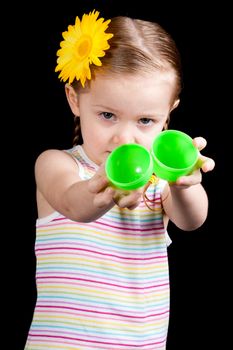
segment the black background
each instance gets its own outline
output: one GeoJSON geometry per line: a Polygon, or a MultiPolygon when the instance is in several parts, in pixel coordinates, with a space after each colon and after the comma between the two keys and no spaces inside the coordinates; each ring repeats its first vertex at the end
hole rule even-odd
{"type": "Polygon", "coordinates": [[[9,105],[13,117],[12,124],[15,134],[12,138],[14,165],[11,200],[7,210],[10,214],[9,224],[16,228],[9,234],[10,242],[8,251],[10,264],[10,309],[10,327],[13,332],[10,349],[23,350],[32,317],[36,297],[35,280],[35,259],[34,252],[36,211],[34,173],[34,162],[39,153],[48,148],[68,148],[72,145],[73,125],[73,117],[66,101],[63,84],[58,79],[58,74],[54,72],[56,64],[56,52],[62,39],[61,33],[66,30],[69,24],[74,24],[75,17],[96,9],[105,20],[119,14],[159,22],[174,38],[180,51],[183,65],[184,83],[180,105],[172,115],[170,127],[184,131],[193,137],[202,135],[209,142],[202,153],[215,159],[216,166],[214,171],[203,176],[203,184],[208,194],[210,203],[208,218],[202,227],[192,232],[182,232],[170,223],[169,232],[173,242],[169,249],[171,289],[171,311],[167,350],[226,348],[228,334],[225,329],[228,310],[227,250],[230,232],[226,227],[228,219],[226,202],[229,197],[229,168],[229,159],[226,154],[226,143],[231,121],[231,98],[228,85],[232,80],[231,65],[229,54],[230,45],[228,21],[229,9],[225,7],[224,3],[207,5],[195,2],[159,4],[151,0],[137,5],[128,1],[78,1],[73,8],[70,4],[56,5],[57,12],[40,11],[36,8],[29,8],[30,16],[21,17],[17,26],[18,33],[15,45],[19,45],[12,69],[15,73],[11,89],[9,105]],[[68,11],[73,14],[63,14],[68,11]]]}

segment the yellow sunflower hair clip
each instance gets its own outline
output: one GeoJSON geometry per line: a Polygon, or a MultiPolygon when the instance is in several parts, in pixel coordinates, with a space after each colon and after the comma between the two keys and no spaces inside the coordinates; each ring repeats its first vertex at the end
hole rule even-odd
{"type": "Polygon", "coordinates": [[[83,14],[81,22],[78,16],[76,17],[75,24],[68,26],[68,30],[62,33],[64,39],[60,44],[60,48],[57,52],[58,57],[55,72],[60,71],[59,78],[66,83],[67,79],[70,85],[75,79],[80,81],[83,87],[85,86],[86,79],[91,79],[91,74],[90,65],[94,63],[97,67],[102,65],[100,58],[105,55],[105,51],[110,48],[108,40],[113,37],[113,34],[105,32],[111,20],[104,21],[104,18],[97,19],[99,15],[98,11],[94,10],[88,14],[83,14]]]}

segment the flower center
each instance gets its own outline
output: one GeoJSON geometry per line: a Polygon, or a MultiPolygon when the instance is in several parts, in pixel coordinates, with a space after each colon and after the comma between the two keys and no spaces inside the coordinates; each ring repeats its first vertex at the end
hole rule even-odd
{"type": "Polygon", "coordinates": [[[81,60],[85,59],[89,54],[91,52],[92,42],[91,37],[86,35],[85,36],[83,35],[79,40],[77,43],[77,54],[81,60]]]}

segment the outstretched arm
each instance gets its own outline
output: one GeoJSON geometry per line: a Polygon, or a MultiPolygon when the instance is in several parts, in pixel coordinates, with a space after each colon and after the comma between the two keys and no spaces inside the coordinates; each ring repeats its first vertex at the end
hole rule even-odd
{"type": "MultiPolygon", "coordinates": [[[[201,168],[196,169],[191,175],[180,177],[176,182],[169,185],[165,190],[163,196],[164,200],[163,204],[165,212],[169,219],[179,228],[186,231],[194,230],[201,226],[205,222],[208,211],[208,198],[206,192],[201,184],[202,178],[202,172],[207,172],[212,170],[215,165],[214,161],[210,158],[200,155],[200,160],[201,168]]],[[[206,141],[203,137],[198,137],[193,140],[196,147],[201,151],[206,145],[206,141]]]]}
{"type": "Polygon", "coordinates": [[[132,209],[138,205],[141,199],[142,190],[134,191],[123,195],[124,199],[119,198],[119,191],[109,186],[108,180],[105,174],[104,165],[102,165],[93,177],[88,180],[82,180],[79,176],[77,163],[70,155],[62,151],[54,150],[49,150],[42,153],[37,159],[35,167],[35,174],[37,186],[37,204],[39,217],[45,216],[50,214],[55,210],[74,221],[89,222],[96,220],[103,215],[115,205],[123,200],[123,206],[132,209]]]}

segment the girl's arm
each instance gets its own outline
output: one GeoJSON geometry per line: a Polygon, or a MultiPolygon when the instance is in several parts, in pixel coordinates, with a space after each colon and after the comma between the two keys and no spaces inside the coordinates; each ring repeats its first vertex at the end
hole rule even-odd
{"type": "MultiPolygon", "coordinates": [[[[191,175],[180,177],[177,181],[166,188],[163,195],[163,206],[166,214],[171,221],[179,228],[186,231],[194,230],[201,226],[205,222],[208,211],[208,198],[206,192],[201,184],[202,176],[201,170],[205,172],[211,171],[215,165],[212,159],[200,155],[200,160],[202,164],[201,168],[194,171],[191,175]]],[[[206,145],[206,140],[200,137],[194,139],[194,143],[199,150],[203,149],[206,145]]]]}
{"type": "MultiPolygon", "coordinates": [[[[67,217],[74,221],[89,222],[95,220],[103,215],[114,206],[117,201],[118,191],[108,185],[108,181],[106,177],[103,164],[99,169],[95,175],[89,180],[83,180],[79,177],[78,170],[78,166],[75,160],[68,154],[62,151],[56,150],[49,150],[42,153],[38,158],[35,165],[35,175],[37,187],[37,204],[39,217],[48,215],[54,211],[57,211],[67,217]]],[[[124,201],[124,207],[132,209],[138,205],[141,199],[142,190],[130,192],[124,201]]]]}

